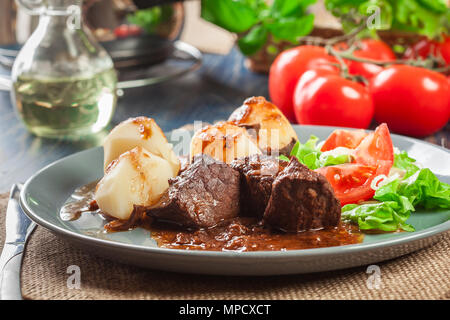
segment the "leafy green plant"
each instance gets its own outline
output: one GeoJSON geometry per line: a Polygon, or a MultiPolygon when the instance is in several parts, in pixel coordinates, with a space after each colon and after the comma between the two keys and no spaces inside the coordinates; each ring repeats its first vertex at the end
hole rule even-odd
{"type": "Polygon", "coordinates": [[[137,25],[150,34],[155,33],[156,28],[163,22],[170,20],[173,14],[173,8],[169,5],[164,5],[162,6],[156,6],[151,8],[138,10],[132,14],[129,14],[127,17],[128,22],[137,25]]]}
{"type": "Polygon", "coordinates": [[[450,30],[450,9],[447,7],[446,0],[325,0],[326,9],[341,19],[345,31],[349,31],[356,26],[351,19],[357,15],[362,16],[369,16],[374,14],[373,8],[379,7],[380,19],[382,29],[386,29],[411,32],[433,38],[440,37],[442,33],[448,33],[450,30]]]}
{"type": "Polygon", "coordinates": [[[269,34],[273,37],[275,41],[283,40],[296,44],[299,38],[310,33],[313,28],[314,20],[314,15],[306,13],[306,9],[317,0],[274,0],[270,6],[265,0],[202,0],[201,13],[202,18],[223,28],[231,32],[237,33],[241,36],[238,41],[238,46],[244,55],[252,55],[261,49],[268,40],[269,34]]]}

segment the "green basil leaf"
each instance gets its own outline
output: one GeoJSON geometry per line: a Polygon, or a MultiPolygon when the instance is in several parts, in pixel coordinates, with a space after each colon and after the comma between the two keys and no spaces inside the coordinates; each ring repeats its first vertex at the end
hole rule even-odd
{"type": "Polygon", "coordinates": [[[423,6],[416,0],[399,0],[394,3],[396,12],[395,16],[396,20],[393,26],[397,29],[400,30],[418,33],[426,36],[432,38],[439,36],[442,31],[443,26],[443,22],[439,14],[436,13],[423,6]]]}
{"type": "Polygon", "coordinates": [[[345,30],[349,31],[357,26],[347,17],[350,14],[370,15],[374,13],[367,12],[368,8],[375,5],[380,8],[380,15],[382,30],[388,27],[392,30],[404,31],[416,33],[432,38],[438,37],[443,33],[448,33],[450,29],[449,16],[450,18],[450,9],[446,4],[446,0],[325,0],[325,7],[336,16],[340,18],[345,30]]]}
{"type": "Polygon", "coordinates": [[[219,26],[229,31],[239,33],[247,31],[258,22],[258,14],[251,6],[249,1],[241,0],[201,0],[201,17],[206,20],[219,26]]]}
{"type": "Polygon", "coordinates": [[[150,34],[155,32],[156,27],[162,23],[171,19],[173,15],[173,7],[166,5],[154,7],[151,8],[138,10],[132,14],[127,15],[127,21],[132,24],[134,24],[140,27],[150,34]]]}
{"type": "Polygon", "coordinates": [[[238,45],[242,53],[247,56],[251,55],[255,53],[263,47],[267,40],[268,32],[266,28],[262,25],[256,25],[243,37],[238,40],[238,45]]]}
{"type": "Polygon", "coordinates": [[[393,13],[393,9],[391,5],[388,1],[382,0],[371,0],[360,5],[358,10],[361,15],[365,15],[370,17],[376,14],[380,17],[373,17],[367,21],[368,27],[371,27],[377,30],[387,30],[391,28],[394,18],[393,13]]]}
{"type": "Polygon", "coordinates": [[[314,15],[311,14],[300,18],[291,17],[285,18],[281,18],[272,22],[265,23],[266,26],[274,37],[280,40],[284,40],[289,41],[293,43],[297,43],[299,38],[308,34],[312,31],[314,24],[314,15]]]}
{"type": "Polygon", "coordinates": [[[331,12],[336,15],[344,14],[349,12],[352,8],[353,9],[359,8],[359,6],[367,2],[367,0],[325,0],[325,7],[331,12]]]}
{"type": "Polygon", "coordinates": [[[448,6],[447,5],[446,0],[419,0],[417,1],[425,7],[438,13],[444,13],[448,10],[448,6]]]}
{"type": "Polygon", "coordinates": [[[292,16],[299,17],[304,15],[306,8],[312,4],[316,3],[317,0],[274,0],[270,10],[273,17],[287,17],[292,16]]]}

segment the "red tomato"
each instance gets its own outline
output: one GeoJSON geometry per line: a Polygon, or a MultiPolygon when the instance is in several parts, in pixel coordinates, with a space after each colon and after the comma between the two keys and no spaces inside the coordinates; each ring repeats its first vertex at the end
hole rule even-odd
{"type": "Polygon", "coordinates": [[[375,117],[378,122],[386,122],[392,131],[408,135],[420,137],[430,135],[442,128],[448,121],[450,113],[449,107],[450,91],[449,84],[444,75],[426,69],[404,65],[396,65],[387,68],[372,79],[369,86],[371,91],[375,107],[375,117]]]}
{"type": "Polygon", "coordinates": [[[441,56],[448,66],[450,63],[450,36],[446,35],[442,42],[427,39],[423,39],[417,42],[417,43],[410,47],[405,51],[404,58],[409,59],[417,59],[418,57],[425,58],[431,55],[437,56],[441,56]]]}
{"type": "Polygon", "coordinates": [[[343,147],[351,149],[355,149],[360,143],[368,134],[363,130],[335,130],[327,139],[322,146],[321,151],[323,152],[327,151],[332,150],[338,147],[343,147]]]}
{"type": "Polygon", "coordinates": [[[142,30],[139,26],[135,25],[131,25],[123,24],[114,29],[114,33],[117,37],[122,38],[132,36],[136,36],[140,34],[142,30]]]}
{"type": "MultiPolygon", "coordinates": [[[[449,98],[449,103],[448,107],[449,113],[449,118],[450,116],[450,100],[449,98]]],[[[446,79],[448,80],[449,87],[450,89],[450,76],[446,79]]]]}
{"type": "MultiPolygon", "coordinates": [[[[365,39],[358,42],[357,44],[359,48],[352,53],[355,57],[368,59],[380,61],[392,61],[396,60],[395,54],[391,48],[386,44],[382,41],[373,39],[365,39]]],[[[384,69],[384,67],[369,63],[364,63],[351,60],[346,60],[349,70],[350,74],[355,75],[359,75],[369,80],[384,69]]],[[[345,43],[341,43],[337,45],[336,44],[335,49],[348,49],[348,45],[345,43]]]]}
{"type": "Polygon", "coordinates": [[[131,36],[136,36],[140,34],[141,34],[142,30],[139,26],[132,24],[134,25],[129,25],[128,31],[128,35],[131,36]]]}
{"type": "MultiPolygon", "coordinates": [[[[352,136],[350,131],[340,130],[336,130],[336,135],[331,135],[327,140],[333,141],[334,138],[345,137],[356,138],[352,142],[356,141],[365,134],[365,136],[356,148],[354,153],[355,163],[325,167],[315,170],[324,175],[332,186],[338,199],[341,201],[341,205],[367,200],[372,198],[375,192],[371,186],[373,179],[379,175],[388,175],[394,160],[393,146],[389,130],[386,124],[380,124],[373,133],[367,134],[362,131],[354,131],[352,136]]],[[[342,140],[347,141],[347,139],[342,140]]]]}
{"type": "Polygon", "coordinates": [[[375,131],[366,136],[361,142],[356,149],[354,155],[356,163],[372,166],[376,166],[382,161],[386,161],[388,167],[387,174],[392,166],[394,160],[394,156],[393,145],[388,127],[385,122],[377,127],[375,131]]]}
{"type": "Polygon", "coordinates": [[[324,48],[316,46],[299,46],[282,52],[277,57],[271,66],[269,74],[269,92],[272,102],[279,107],[289,120],[295,120],[292,102],[293,93],[298,80],[303,73],[310,69],[317,69],[336,70],[338,69],[330,64],[337,61],[331,56],[327,54],[324,48]]]}
{"type": "Polygon", "coordinates": [[[128,36],[128,32],[129,26],[125,24],[122,24],[114,29],[114,33],[117,37],[121,38],[126,37],[128,36]]]}
{"type": "Polygon", "coordinates": [[[346,164],[324,167],[314,170],[317,172],[325,176],[333,188],[336,196],[340,201],[342,206],[348,204],[371,199],[374,195],[375,191],[370,187],[373,180],[377,175],[377,167],[351,163],[346,164]]]}
{"type": "Polygon", "coordinates": [[[360,128],[367,128],[372,120],[374,109],[372,101],[368,89],[362,85],[333,74],[323,74],[325,72],[307,71],[300,79],[294,93],[294,109],[297,121],[302,124],[327,125],[360,128]]]}

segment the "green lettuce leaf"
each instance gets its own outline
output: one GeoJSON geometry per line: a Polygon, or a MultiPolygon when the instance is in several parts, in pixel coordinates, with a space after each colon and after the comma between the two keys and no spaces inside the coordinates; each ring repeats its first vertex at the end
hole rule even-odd
{"type": "Polygon", "coordinates": [[[316,169],[320,167],[320,163],[319,158],[321,153],[317,147],[317,143],[319,140],[317,136],[311,135],[308,141],[304,144],[300,143],[299,141],[296,143],[291,151],[290,155],[296,157],[301,163],[305,165],[312,170],[316,169]]]}
{"type": "Polygon", "coordinates": [[[450,185],[446,183],[439,181],[437,177],[432,173],[430,169],[425,168],[418,171],[408,178],[401,181],[397,179],[379,188],[375,193],[374,199],[381,201],[395,201],[400,202],[400,198],[406,198],[415,207],[422,207],[428,209],[450,209],[450,185]]]}
{"type": "Polygon", "coordinates": [[[409,217],[411,211],[406,210],[399,205],[396,201],[386,201],[386,202],[363,204],[362,205],[352,204],[345,205],[342,209],[342,213],[341,218],[345,221],[349,221],[358,225],[361,230],[380,230],[388,232],[396,231],[400,229],[406,231],[415,231],[414,227],[406,223],[406,221],[409,217]]]}
{"type": "Polygon", "coordinates": [[[409,157],[406,151],[403,151],[399,153],[394,155],[394,160],[393,167],[396,168],[404,170],[406,172],[404,178],[407,178],[411,176],[416,172],[419,170],[419,166],[415,165],[416,160],[412,158],[409,157]]]}
{"type": "Polygon", "coordinates": [[[351,162],[351,157],[348,155],[339,155],[335,156],[331,155],[329,155],[323,158],[322,160],[322,156],[319,160],[320,164],[320,167],[336,165],[347,163],[351,162]]]}
{"type": "Polygon", "coordinates": [[[400,182],[397,189],[397,193],[408,198],[415,207],[423,207],[427,209],[450,209],[450,185],[441,181],[434,175],[430,169],[424,168],[414,174],[410,177],[400,182]]]}
{"type": "MultiPolygon", "coordinates": [[[[304,144],[297,142],[291,151],[290,156],[295,156],[302,164],[306,165],[309,169],[314,170],[326,166],[336,165],[351,162],[350,156],[346,155],[328,155],[324,157],[321,157],[322,153],[317,145],[318,140],[319,141],[318,137],[311,135],[308,141],[304,144]]],[[[280,159],[287,161],[289,161],[288,157],[281,155],[280,159]]]]}

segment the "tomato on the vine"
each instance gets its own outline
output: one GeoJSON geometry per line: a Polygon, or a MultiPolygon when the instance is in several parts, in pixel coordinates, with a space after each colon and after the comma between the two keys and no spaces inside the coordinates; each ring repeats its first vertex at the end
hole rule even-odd
{"type": "Polygon", "coordinates": [[[142,29],[138,26],[133,24],[130,24],[128,30],[128,34],[131,36],[136,36],[141,34],[142,33],[142,29]]]}
{"type": "MultiPolygon", "coordinates": [[[[449,104],[448,108],[449,112],[449,119],[450,117],[450,98],[449,100],[449,104]]],[[[449,87],[450,89],[450,76],[446,79],[448,80],[449,87]]]]}
{"type": "Polygon", "coordinates": [[[337,126],[357,128],[367,128],[372,120],[374,110],[373,103],[367,88],[360,84],[344,78],[332,72],[326,71],[311,70],[304,73],[300,79],[295,89],[293,101],[295,114],[297,121],[302,124],[323,125],[337,126]]]}
{"type": "Polygon", "coordinates": [[[139,35],[142,31],[142,30],[139,26],[135,25],[122,24],[114,29],[114,35],[115,33],[116,37],[123,38],[131,36],[135,36],[139,35]]]}
{"type": "Polygon", "coordinates": [[[403,65],[395,65],[385,69],[372,79],[369,86],[373,99],[375,107],[375,117],[378,122],[386,122],[391,130],[403,134],[420,137],[430,135],[442,128],[448,122],[450,114],[449,106],[450,102],[450,90],[448,81],[445,76],[427,69],[403,65]]]}
{"type": "Polygon", "coordinates": [[[311,69],[336,70],[338,68],[332,64],[338,63],[332,56],[328,55],[323,47],[305,45],[289,49],[279,54],[271,66],[269,74],[269,93],[272,101],[286,116],[291,121],[295,120],[292,101],[294,90],[299,78],[307,71],[311,69]]]}
{"type": "MultiPolygon", "coordinates": [[[[395,52],[383,41],[374,39],[364,39],[355,43],[359,48],[352,52],[355,57],[379,61],[392,61],[396,60],[395,52]]],[[[369,80],[384,69],[384,67],[375,64],[355,61],[348,59],[345,61],[348,66],[350,75],[360,75],[369,80]]],[[[335,46],[335,49],[340,50],[348,49],[348,45],[345,43],[340,43],[335,46]]]]}
{"type": "Polygon", "coordinates": [[[450,65],[450,35],[444,35],[442,41],[437,41],[424,38],[408,48],[405,52],[404,57],[406,59],[416,59],[420,57],[425,59],[431,55],[438,57],[440,57],[445,61],[446,65],[450,65]]]}

